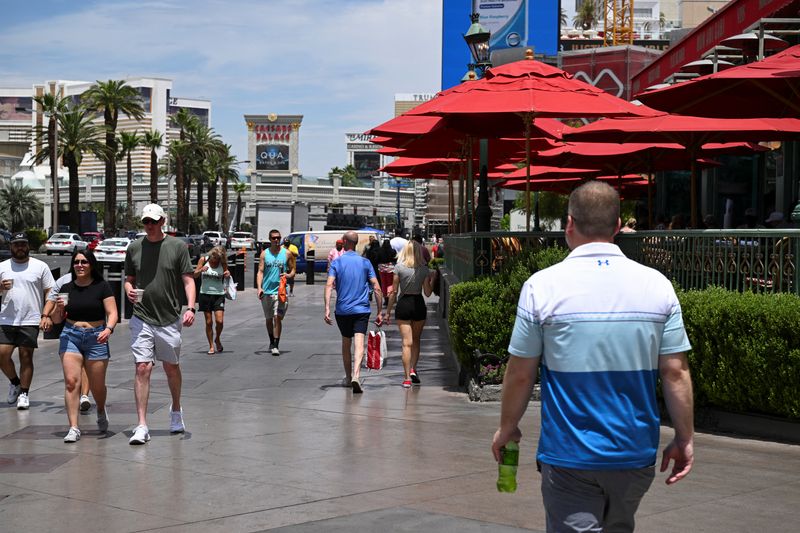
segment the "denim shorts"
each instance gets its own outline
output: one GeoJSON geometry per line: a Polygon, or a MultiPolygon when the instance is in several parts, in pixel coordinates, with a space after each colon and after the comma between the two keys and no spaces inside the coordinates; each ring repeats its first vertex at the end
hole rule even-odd
{"type": "Polygon", "coordinates": [[[110,359],[110,352],[108,342],[102,344],[97,342],[98,334],[104,330],[105,326],[100,326],[87,328],[77,327],[67,323],[64,327],[60,336],[60,342],[59,353],[69,352],[82,354],[86,360],[106,360],[110,359]]]}

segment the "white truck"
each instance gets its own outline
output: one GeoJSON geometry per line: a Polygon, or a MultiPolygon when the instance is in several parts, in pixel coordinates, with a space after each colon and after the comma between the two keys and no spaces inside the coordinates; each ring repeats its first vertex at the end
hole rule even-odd
{"type": "Polygon", "coordinates": [[[287,236],[294,231],[302,231],[308,229],[308,205],[304,203],[278,204],[258,203],[256,207],[256,226],[255,237],[258,243],[268,243],[269,233],[272,229],[277,229],[283,237],[287,236]]]}

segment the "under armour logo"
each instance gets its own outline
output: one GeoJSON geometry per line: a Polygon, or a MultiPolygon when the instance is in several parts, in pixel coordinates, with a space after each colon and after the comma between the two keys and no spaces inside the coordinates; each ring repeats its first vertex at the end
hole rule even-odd
{"type": "Polygon", "coordinates": [[[606,261],[600,260],[598,260],[598,266],[603,266],[604,263],[607,267],[608,266],[610,265],[609,260],[604,260],[606,261]]]}

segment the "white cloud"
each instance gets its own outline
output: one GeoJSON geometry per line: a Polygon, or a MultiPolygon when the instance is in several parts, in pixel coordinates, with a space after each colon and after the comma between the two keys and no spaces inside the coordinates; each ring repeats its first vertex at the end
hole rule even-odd
{"type": "Polygon", "coordinates": [[[130,0],[89,6],[77,2],[74,12],[41,18],[32,23],[7,25],[0,37],[0,76],[5,86],[26,86],[49,79],[104,79],[127,76],[156,76],[172,78],[174,95],[212,99],[212,124],[243,160],[246,155],[243,113],[296,113],[305,115],[301,136],[301,170],[307,175],[325,174],[331,166],[345,164],[343,133],[363,130],[382,122],[393,114],[393,93],[437,90],[439,84],[441,37],[441,2],[434,0],[305,0],[219,1],[215,0],[143,2],[130,0]]]}

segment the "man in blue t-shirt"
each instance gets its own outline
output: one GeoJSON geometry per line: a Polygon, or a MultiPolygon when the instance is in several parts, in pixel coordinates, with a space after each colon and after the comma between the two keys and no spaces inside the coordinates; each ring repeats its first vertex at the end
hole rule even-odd
{"type": "Polygon", "coordinates": [[[619,194],[607,184],[594,181],[577,188],[570,196],[565,237],[571,252],[563,262],[533,274],[522,287],[508,352],[510,357],[504,379],[500,423],[491,447],[499,462],[503,445],[522,438],[518,424],[526,409],[541,364],[541,426],[537,456],[548,532],[583,531],[634,531],[634,514],[655,476],[660,421],[656,387],[660,376],[664,400],[674,428],[674,438],[663,451],[660,471],[675,463],[665,482],[671,485],[689,474],[693,463],[693,431],[692,384],[685,352],[691,348],[682,319],[681,308],[671,283],[659,272],[628,259],[612,241],[621,226],[619,194]]]}
{"type": "Polygon", "coordinates": [[[280,285],[286,282],[286,278],[293,278],[295,274],[295,261],[286,248],[281,247],[281,235],[279,230],[274,229],[269,232],[270,246],[260,253],[257,275],[258,297],[261,301],[270,342],[269,349],[273,356],[280,356],[279,345],[282,327],[282,321],[285,316],[288,305],[284,286],[284,294],[279,294],[280,285]]]}
{"type": "Polygon", "coordinates": [[[370,284],[374,292],[378,313],[375,323],[380,326],[382,321],[381,313],[383,297],[373,268],[370,261],[354,252],[358,241],[358,234],[352,230],[343,235],[344,253],[330,264],[325,291],[325,314],[324,319],[327,324],[332,324],[330,313],[330,299],[332,290],[335,282],[337,295],[335,311],[336,321],[342,336],[342,357],[346,375],[342,382],[344,386],[352,386],[354,393],[362,393],[362,388],[359,380],[360,368],[363,359],[365,338],[367,331],[370,312],[370,284]],[[351,362],[351,346],[355,337],[354,362],[351,362]]]}

